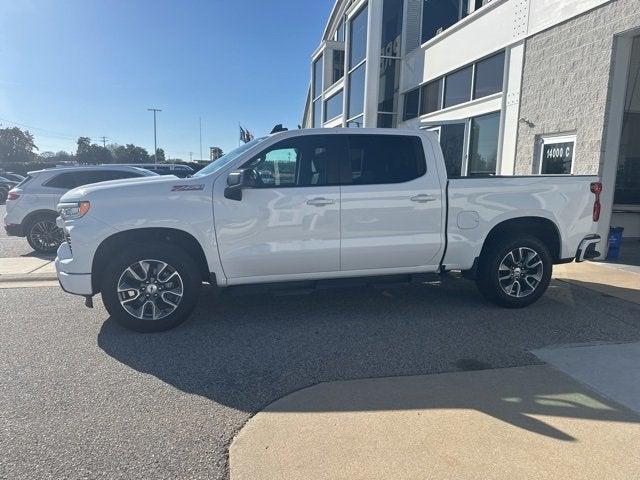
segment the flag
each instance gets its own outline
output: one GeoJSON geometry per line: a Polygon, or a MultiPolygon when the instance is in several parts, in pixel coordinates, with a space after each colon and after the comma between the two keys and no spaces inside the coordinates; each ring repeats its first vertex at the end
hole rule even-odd
{"type": "Polygon", "coordinates": [[[246,131],[242,126],[239,126],[240,130],[240,139],[243,143],[247,143],[252,140],[254,139],[254,135],[247,129],[246,131]]]}

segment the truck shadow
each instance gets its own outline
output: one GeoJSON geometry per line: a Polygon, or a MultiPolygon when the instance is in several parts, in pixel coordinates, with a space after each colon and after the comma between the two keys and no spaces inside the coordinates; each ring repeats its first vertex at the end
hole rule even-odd
{"type": "MultiPolygon", "coordinates": [[[[321,382],[379,377],[402,376],[522,366],[541,363],[529,350],[556,344],[640,340],[640,310],[637,306],[565,284],[555,283],[543,299],[529,308],[515,311],[497,308],[482,301],[471,282],[461,281],[382,288],[360,287],[299,294],[258,292],[249,294],[206,289],[192,319],[177,329],[159,334],[143,335],[127,331],[109,319],[102,325],[97,344],[110,356],[138,371],[152,375],[182,391],[201,396],[231,408],[254,413],[287,394],[321,382]]],[[[572,404],[569,397],[546,402],[539,399],[572,393],[556,391],[509,391],[509,385],[497,385],[492,398],[475,399],[462,388],[457,396],[443,402],[430,397],[428,390],[408,398],[399,397],[354,399],[334,407],[345,410],[435,408],[475,408],[520,428],[570,442],[573,438],[529,414],[565,415],[616,421],[638,421],[614,404],[601,408],[572,404]],[[504,401],[508,397],[520,398],[515,402],[504,401]]]]}

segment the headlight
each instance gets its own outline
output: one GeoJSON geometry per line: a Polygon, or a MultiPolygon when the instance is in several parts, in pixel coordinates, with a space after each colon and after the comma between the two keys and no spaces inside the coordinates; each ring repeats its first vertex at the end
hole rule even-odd
{"type": "Polygon", "coordinates": [[[78,219],[84,216],[90,209],[90,201],[80,201],[82,202],[65,203],[59,204],[58,208],[62,219],[67,220],[78,219]]]}

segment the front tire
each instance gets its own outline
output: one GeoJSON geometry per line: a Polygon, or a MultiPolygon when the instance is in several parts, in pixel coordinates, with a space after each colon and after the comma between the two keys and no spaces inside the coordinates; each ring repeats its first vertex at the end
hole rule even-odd
{"type": "Polygon", "coordinates": [[[134,245],[118,255],[110,262],[104,273],[101,286],[101,295],[108,312],[117,322],[126,328],[140,332],[157,332],[174,328],[186,320],[196,305],[202,281],[198,268],[192,258],[179,247],[166,244],[154,244],[150,245],[134,245]]]}
{"type": "Polygon", "coordinates": [[[552,259],[548,249],[540,240],[532,236],[522,236],[520,237],[510,237],[501,241],[497,241],[488,247],[480,259],[476,283],[481,293],[489,300],[501,306],[508,308],[520,308],[530,305],[539,299],[546,291],[550,283],[553,265],[552,259]]]}

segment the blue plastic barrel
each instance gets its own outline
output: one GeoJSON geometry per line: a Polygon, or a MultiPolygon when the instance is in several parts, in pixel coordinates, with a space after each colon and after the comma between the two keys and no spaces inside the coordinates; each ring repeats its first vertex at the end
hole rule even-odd
{"type": "Polygon", "coordinates": [[[621,243],[622,243],[623,233],[624,227],[611,227],[609,233],[608,244],[609,248],[608,249],[607,260],[614,260],[619,258],[621,243]]]}

